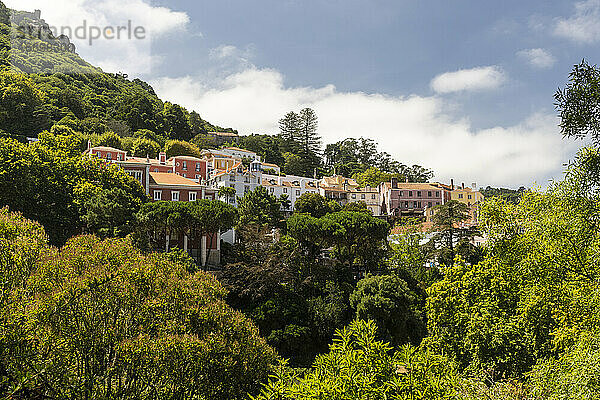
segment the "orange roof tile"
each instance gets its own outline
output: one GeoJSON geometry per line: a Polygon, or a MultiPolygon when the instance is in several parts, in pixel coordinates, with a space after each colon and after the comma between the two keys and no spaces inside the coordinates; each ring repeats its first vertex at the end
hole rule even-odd
{"type": "Polygon", "coordinates": [[[201,185],[194,181],[176,174],[172,173],[164,173],[150,172],[150,176],[151,180],[150,184],[153,185],[176,186],[185,186],[200,187],[201,185]]]}

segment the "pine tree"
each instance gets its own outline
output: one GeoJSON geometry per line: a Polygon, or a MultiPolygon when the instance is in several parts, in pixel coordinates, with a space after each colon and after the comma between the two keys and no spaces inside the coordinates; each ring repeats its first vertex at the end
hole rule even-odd
{"type": "Polygon", "coordinates": [[[300,154],[303,159],[305,167],[303,172],[307,176],[312,176],[315,171],[321,166],[322,139],[317,132],[318,124],[318,119],[315,111],[309,108],[305,108],[299,113],[300,123],[300,145],[301,143],[300,154]]]}
{"type": "Polygon", "coordinates": [[[299,113],[300,139],[304,154],[309,155],[317,156],[321,153],[322,141],[321,137],[317,134],[318,122],[318,118],[314,110],[306,108],[299,113]]]}
{"type": "Polygon", "coordinates": [[[281,143],[281,149],[283,153],[297,153],[299,149],[300,121],[300,117],[297,113],[293,112],[288,112],[279,122],[280,133],[281,143]]]}

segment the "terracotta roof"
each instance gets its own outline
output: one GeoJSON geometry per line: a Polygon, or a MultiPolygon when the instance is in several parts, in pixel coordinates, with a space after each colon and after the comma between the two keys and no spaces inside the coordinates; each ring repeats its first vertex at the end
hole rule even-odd
{"type": "Polygon", "coordinates": [[[201,185],[192,180],[173,173],[164,173],[150,172],[150,176],[151,180],[150,184],[153,185],[176,186],[187,186],[200,187],[201,185]]]}
{"type": "Polygon", "coordinates": [[[110,147],[100,146],[96,147],[91,148],[92,152],[94,150],[106,151],[117,152],[126,153],[126,151],[110,147]]]}
{"type": "Polygon", "coordinates": [[[254,152],[246,149],[242,149],[237,147],[227,147],[220,150],[226,150],[239,151],[248,153],[257,154],[254,152]]]}

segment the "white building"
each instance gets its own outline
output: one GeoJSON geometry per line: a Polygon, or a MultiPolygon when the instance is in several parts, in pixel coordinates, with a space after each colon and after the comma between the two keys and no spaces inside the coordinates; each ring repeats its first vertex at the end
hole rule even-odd
{"type": "Polygon", "coordinates": [[[237,207],[238,203],[237,198],[243,197],[247,192],[254,191],[257,187],[261,185],[262,179],[262,172],[260,168],[260,162],[256,161],[251,164],[250,169],[246,169],[240,160],[229,169],[215,171],[208,181],[210,187],[218,190],[222,187],[229,187],[235,189],[235,195],[227,199],[221,196],[221,200],[237,207]]]}
{"type": "Polygon", "coordinates": [[[261,158],[254,152],[247,150],[235,147],[225,148],[214,151],[220,153],[224,155],[228,155],[231,157],[242,159],[246,158],[252,161],[256,160],[261,161],[261,158]]]}
{"type": "Polygon", "coordinates": [[[279,198],[283,195],[287,195],[290,202],[290,207],[287,211],[294,211],[296,200],[305,193],[319,193],[319,181],[316,179],[309,178],[290,175],[286,176],[281,176],[262,174],[262,184],[267,190],[271,194],[278,198],[279,198]]]}

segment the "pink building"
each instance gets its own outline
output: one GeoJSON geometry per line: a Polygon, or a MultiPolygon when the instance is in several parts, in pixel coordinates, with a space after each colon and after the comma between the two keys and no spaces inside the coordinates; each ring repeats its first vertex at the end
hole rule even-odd
{"type": "Polygon", "coordinates": [[[382,201],[382,214],[388,215],[399,216],[403,214],[424,215],[425,210],[444,204],[451,200],[451,191],[449,186],[438,183],[399,183],[397,179],[392,179],[392,181],[380,184],[380,190],[382,201]]]}

